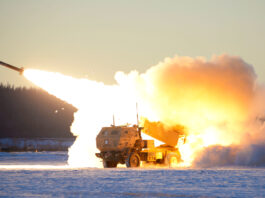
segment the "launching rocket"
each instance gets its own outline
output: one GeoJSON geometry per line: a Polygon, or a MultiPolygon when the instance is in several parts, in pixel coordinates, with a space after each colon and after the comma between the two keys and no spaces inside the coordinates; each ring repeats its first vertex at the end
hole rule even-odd
{"type": "Polygon", "coordinates": [[[22,75],[24,71],[24,69],[22,66],[21,68],[8,64],[1,61],[0,60],[0,65],[1,65],[8,68],[16,71],[20,73],[18,74],[21,74],[22,75]]]}

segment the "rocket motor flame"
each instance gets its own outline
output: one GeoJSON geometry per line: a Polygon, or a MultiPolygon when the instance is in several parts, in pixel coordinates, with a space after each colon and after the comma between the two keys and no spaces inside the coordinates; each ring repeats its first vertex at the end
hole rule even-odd
{"type": "Polygon", "coordinates": [[[24,75],[30,80],[43,89],[78,108],[71,130],[78,138],[69,151],[69,164],[75,166],[101,166],[98,159],[93,156],[96,151],[95,138],[101,127],[111,125],[113,113],[117,124],[136,124],[135,103],[138,102],[141,116],[150,121],[159,121],[169,128],[178,125],[184,126],[188,134],[186,143],[179,148],[184,161],[183,166],[190,166],[200,150],[208,146],[217,145],[225,146],[242,143],[243,139],[249,132],[246,127],[250,120],[265,109],[264,106],[256,105],[256,101],[262,101],[262,99],[257,100],[257,86],[255,82],[256,77],[253,68],[240,58],[226,55],[214,56],[209,62],[202,58],[179,57],[169,58],[141,74],[136,71],[126,74],[120,71],[116,73],[117,84],[112,86],[86,79],[77,79],[60,74],[35,70],[25,70],[24,75]]]}
{"type": "Polygon", "coordinates": [[[77,138],[75,142],[69,150],[69,156],[68,161],[69,165],[79,167],[89,166],[92,167],[100,167],[102,166],[98,158],[94,157],[97,151],[95,142],[97,134],[103,126],[110,126],[113,122],[112,118],[115,114],[115,123],[119,125],[126,124],[137,124],[135,113],[135,101],[137,101],[133,92],[125,86],[116,85],[110,86],[102,83],[84,79],[77,79],[57,73],[48,72],[28,69],[24,71],[25,77],[33,82],[40,87],[59,98],[75,106],[78,110],[74,116],[74,121],[71,127],[71,131],[77,138]]]}

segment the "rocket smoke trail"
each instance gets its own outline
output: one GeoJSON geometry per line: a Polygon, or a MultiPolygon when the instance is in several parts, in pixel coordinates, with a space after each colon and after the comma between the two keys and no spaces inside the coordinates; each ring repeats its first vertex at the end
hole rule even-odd
{"type": "Polygon", "coordinates": [[[141,117],[153,121],[160,121],[169,127],[177,125],[185,126],[188,133],[187,143],[179,148],[184,161],[183,166],[252,165],[265,165],[264,154],[265,132],[263,119],[265,111],[265,87],[256,83],[256,75],[252,66],[243,61],[240,57],[223,55],[214,57],[208,61],[203,58],[179,57],[169,58],[150,68],[145,73],[139,74],[136,70],[126,74],[118,71],[115,76],[117,84],[112,86],[86,79],[77,79],[56,73],[33,70],[25,70],[24,75],[30,80],[50,93],[72,104],[78,108],[72,128],[73,133],[79,137],[69,151],[69,164],[77,166],[100,166],[98,160],[93,156],[96,151],[95,138],[101,127],[110,125],[112,121],[112,115],[115,114],[117,124],[123,124],[127,123],[136,124],[135,113],[135,102],[138,102],[141,117]]]}

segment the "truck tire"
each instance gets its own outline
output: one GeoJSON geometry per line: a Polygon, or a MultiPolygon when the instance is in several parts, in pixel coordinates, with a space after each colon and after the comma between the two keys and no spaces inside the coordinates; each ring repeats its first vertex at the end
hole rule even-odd
{"type": "Polygon", "coordinates": [[[106,168],[116,168],[117,166],[117,162],[113,161],[109,161],[103,160],[103,167],[106,168]]]}
{"type": "Polygon", "coordinates": [[[128,168],[139,167],[140,165],[140,156],[136,153],[130,153],[130,154],[126,160],[125,163],[126,163],[126,167],[128,168]]]}
{"type": "Polygon", "coordinates": [[[172,167],[176,167],[176,166],[179,162],[179,156],[177,154],[173,153],[168,153],[170,154],[167,154],[166,158],[166,162],[165,160],[167,166],[172,167]]]}

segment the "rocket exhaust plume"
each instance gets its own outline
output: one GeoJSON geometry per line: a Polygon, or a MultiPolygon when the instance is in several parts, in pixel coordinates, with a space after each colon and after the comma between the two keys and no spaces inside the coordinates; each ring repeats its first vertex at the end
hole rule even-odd
{"type": "MultiPolygon", "coordinates": [[[[77,140],[69,150],[68,164],[75,166],[85,166],[100,167],[102,163],[94,156],[96,152],[95,138],[101,127],[111,125],[114,112],[116,124],[136,124],[135,109],[135,103],[138,103],[142,122],[156,122],[163,123],[163,130],[171,129],[177,126],[183,127],[187,136],[185,144],[179,147],[183,161],[182,166],[205,166],[235,164],[236,159],[243,159],[246,149],[254,148],[252,144],[259,145],[265,143],[264,126],[262,118],[265,112],[264,100],[265,96],[264,88],[256,83],[256,77],[253,67],[245,62],[241,58],[227,55],[215,56],[208,61],[203,58],[178,57],[168,58],[149,69],[143,74],[133,71],[128,74],[117,72],[115,76],[117,85],[106,85],[102,83],[85,79],[77,79],[60,74],[35,70],[25,70],[24,75],[30,80],[50,93],[72,104],[78,108],[72,127],[73,134],[77,136],[77,140]],[[232,154],[227,156],[227,163],[212,159],[225,156],[221,150],[230,150],[232,154]],[[217,155],[206,155],[213,152],[217,155]]],[[[162,139],[167,138],[173,138],[161,135],[162,139]]],[[[252,149],[252,154],[257,150],[261,149],[252,149]]]]}
{"type": "Polygon", "coordinates": [[[71,127],[71,131],[77,137],[75,142],[69,150],[69,156],[68,163],[72,166],[76,166],[80,167],[84,166],[97,167],[101,167],[101,164],[95,156],[96,151],[96,136],[102,126],[111,126],[113,113],[115,114],[115,120],[116,124],[122,124],[130,122],[132,123],[136,123],[135,112],[135,100],[132,91],[118,85],[109,86],[102,83],[85,79],[77,79],[57,73],[48,72],[36,70],[27,70],[23,73],[26,77],[40,87],[46,90],[50,93],[74,105],[78,110],[74,116],[75,119],[71,127]]]}

